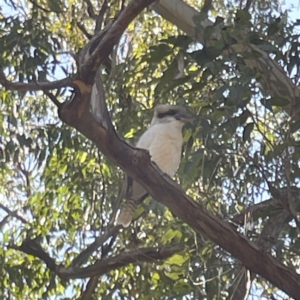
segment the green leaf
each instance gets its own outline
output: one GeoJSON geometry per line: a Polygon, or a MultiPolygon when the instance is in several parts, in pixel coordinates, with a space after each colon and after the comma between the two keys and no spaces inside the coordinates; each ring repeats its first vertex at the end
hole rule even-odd
{"type": "Polygon", "coordinates": [[[83,152],[80,157],[80,164],[81,164],[86,161],[87,157],[87,153],[85,152],[83,152]]]}
{"type": "Polygon", "coordinates": [[[180,266],[186,262],[189,258],[188,254],[184,253],[185,254],[176,254],[167,259],[164,264],[167,265],[174,265],[172,264],[179,266],[180,266]]]}
{"type": "Polygon", "coordinates": [[[171,241],[176,235],[176,231],[175,231],[170,228],[167,232],[163,235],[162,240],[163,243],[167,243],[171,242],[171,241]]]}
{"type": "Polygon", "coordinates": [[[175,281],[179,279],[180,275],[181,274],[177,273],[173,272],[174,273],[169,272],[165,272],[165,275],[171,279],[175,281]]]}

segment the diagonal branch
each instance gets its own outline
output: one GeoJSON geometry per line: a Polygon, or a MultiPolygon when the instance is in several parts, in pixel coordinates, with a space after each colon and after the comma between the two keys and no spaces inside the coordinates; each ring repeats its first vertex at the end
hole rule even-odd
{"type": "Polygon", "coordinates": [[[98,249],[100,247],[111,237],[113,237],[118,234],[119,230],[120,230],[120,226],[116,226],[109,229],[102,235],[96,238],[94,242],[91,244],[76,257],[75,257],[70,265],[70,268],[76,268],[80,266],[86,262],[92,253],[98,249]]]}
{"type": "Polygon", "coordinates": [[[90,278],[86,286],[86,288],[83,292],[80,297],[80,300],[86,300],[91,299],[91,298],[96,287],[99,279],[99,276],[94,276],[90,278]]]}
{"type": "Polygon", "coordinates": [[[18,214],[17,211],[13,211],[8,208],[2,204],[0,202],[0,209],[4,210],[7,214],[8,215],[4,218],[9,217],[13,217],[26,224],[27,222],[27,220],[18,214]]]}
{"type": "Polygon", "coordinates": [[[62,103],[60,103],[56,97],[51,93],[47,91],[44,91],[44,94],[49,97],[52,102],[58,107],[56,108],[60,108],[62,107],[62,103]]]}
{"type": "Polygon", "coordinates": [[[186,195],[184,191],[170,178],[164,174],[150,161],[150,157],[148,151],[131,147],[119,138],[114,131],[107,131],[100,122],[88,111],[81,115],[73,111],[64,109],[59,113],[62,120],[75,128],[96,144],[99,149],[108,158],[119,166],[131,177],[142,185],[151,195],[155,199],[168,207],[172,213],[188,224],[196,231],[204,235],[233,255],[243,263],[249,270],[262,276],[292,297],[298,297],[300,288],[300,276],[294,271],[288,268],[279,262],[270,255],[260,250],[258,246],[252,243],[246,238],[237,232],[226,222],[219,217],[206,210],[202,204],[195,201],[186,195]]]}
{"type": "Polygon", "coordinates": [[[62,268],[58,270],[58,274],[63,278],[70,279],[81,278],[85,278],[103,275],[111,270],[116,269],[122,267],[131,263],[146,262],[152,262],[155,260],[160,260],[165,259],[181,251],[184,248],[180,246],[173,246],[175,247],[149,248],[145,248],[137,249],[122,253],[117,255],[113,257],[107,258],[100,261],[91,266],[84,268],[62,268]]]}
{"type": "MultiPolygon", "coordinates": [[[[84,64],[79,67],[79,78],[88,84],[92,84],[96,73],[104,59],[110,54],[113,48],[120,38],[128,26],[141,11],[148,6],[156,0],[131,0],[125,9],[124,9],[113,23],[108,25],[103,31],[107,31],[100,38],[96,38],[93,45],[93,43],[86,46],[95,48],[88,59],[86,60],[84,64]]],[[[87,53],[87,49],[84,49],[84,52],[87,53]]]]}

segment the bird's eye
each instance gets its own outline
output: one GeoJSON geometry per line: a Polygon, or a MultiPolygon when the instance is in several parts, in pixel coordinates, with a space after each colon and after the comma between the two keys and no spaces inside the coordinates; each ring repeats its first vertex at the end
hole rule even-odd
{"type": "Polygon", "coordinates": [[[162,113],[158,113],[157,116],[159,118],[163,118],[167,116],[173,116],[177,114],[178,112],[177,110],[171,109],[172,110],[168,110],[167,112],[162,113]]]}
{"type": "Polygon", "coordinates": [[[167,115],[174,116],[177,112],[178,111],[171,109],[173,110],[169,110],[167,113],[167,115]]]}

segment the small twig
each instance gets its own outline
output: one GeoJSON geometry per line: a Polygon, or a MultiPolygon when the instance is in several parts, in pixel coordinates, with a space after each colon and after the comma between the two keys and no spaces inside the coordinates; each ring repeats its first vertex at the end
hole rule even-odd
{"type": "Polygon", "coordinates": [[[107,0],[104,0],[101,7],[100,11],[96,19],[95,32],[97,32],[101,30],[103,24],[104,16],[107,11],[108,7],[107,2],[107,0]]]}
{"type": "Polygon", "coordinates": [[[31,186],[30,175],[30,171],[25,170],[22,166],[21,163],[18,163],[17,166],[21,173],[24,175],[26,183],[26,192],[28,199],[31,195],[31,186]]]}
{"type": "Polygon", "coordinates": [[[94,10],[94,7],[90,0],[84,0],[84,1],[87,5],[88,6],[87,11],[90,18],[95,19],[96,19],[97,16],[94,10]]]}
{"type": "Polygon", "coordinates": [[[247,0],[244,10],[249,11],[250,7],[252,3],[252,0],[247,0]]]}
{"type": "Polygon", "coordinates": [[[77,22],[77,26],[86,37],[86,38],[90,40],[93,36],[92,34],[88,33],[87,29],[85,27],[82,23],[77,22]]]}
{"type": "Polygon", "coordinates": [[[17,219],[23,223],[26,224],[27,222],[27,220],[23,218],[24,217],[18,215],[16,210],[14,211],[11,210],[2,204],[0,202],[0,209],[4,210],[8,215],[8,217],[13,217],[17,219]]]}
{"type": "Polygon", "coordinates": [[[59,108],[61,108],[63,104],[60,102],[58,100],[53,94],[47,91],[44,91],[44,94],[49,97],[52,102],[59,108]]]}
{"type": "Polygon", "coordinates": [[[6,215],[0,222],[0,230],[1,230],[3,226],[7,223],[10,217],[10,215],[6,215]]]}
{"type": "Polygon", "coordinates": [[[107,239],[116,234],[117,234],[121,227],[122,226],[114,226],[116,227],[112,227],[109,229],[102,235],[96,238],[94,242],[91,244],[76,257],[74,258],[69,267],[72,268],[76,268],[80,266],[85,263],[91,254],[95,251],[107,241],[107,239]]]}
{"type": "MultiPolygon", "coordinates": [[[[91,298],[96,287],[100,276],[93,276],[95,277],[91,277],[90,280],[89,280],[85,290],[82,294],[80,298],[82,300],[87,300],[91,298]]],[[[118,232],[115,232],[115,233],[112,237],[108,245],[103,246],[101,250],[101,259],[105,258],[110,250],[111,250],[114,243],[116,239],[117,235],[118,232]]]]}

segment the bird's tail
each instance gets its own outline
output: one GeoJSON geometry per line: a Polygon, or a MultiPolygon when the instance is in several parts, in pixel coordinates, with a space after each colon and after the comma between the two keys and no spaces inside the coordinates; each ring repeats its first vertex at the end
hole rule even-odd
{"type": "Polygon", "coordinates": [[[122,225],[123,227],[127,227],[129,226],[131,222],[135,211],[139,203],[135,200],[133,198],[129,198],[126,202],[121,211],[117,219],[116,224],[118,225],[122,225]]]}

